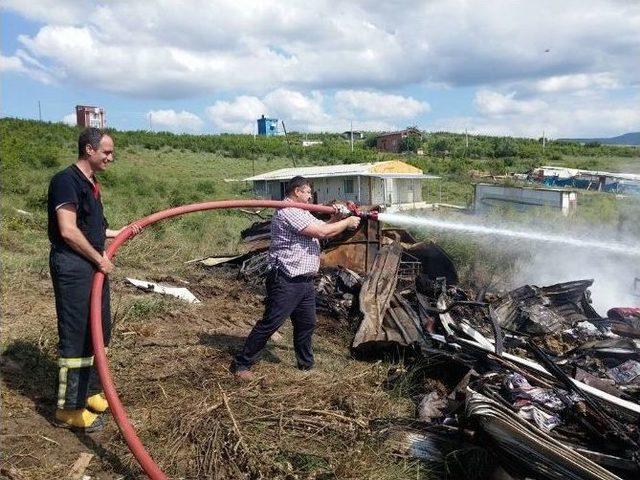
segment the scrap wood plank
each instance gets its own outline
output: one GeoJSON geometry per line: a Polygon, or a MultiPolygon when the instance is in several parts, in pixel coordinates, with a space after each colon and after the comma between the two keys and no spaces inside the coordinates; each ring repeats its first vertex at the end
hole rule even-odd
{"type": "Polygon", "coordinates": [[[361,344],[375,340],[381,332],[383,321],[397,284],[397,274],[402,253],[402,247],[398,241],[382,247],[375,258],[371,271],[364,281],[359,297],[361,313],[365,314],[352,343],[352,347],[356,348],[361,344]]]}
{"type": "Polygon", "coordinates": [[[72,467],[67,476],[71,480],[81,480],[86,470],[94,455],[86,452],[82,452],[72,467]]]}

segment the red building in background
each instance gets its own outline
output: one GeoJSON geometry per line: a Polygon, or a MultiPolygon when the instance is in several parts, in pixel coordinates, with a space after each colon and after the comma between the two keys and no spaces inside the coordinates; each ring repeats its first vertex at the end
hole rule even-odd
{"type": "Polygon", "coordinates": [[[410,128],[405,130],[387,133],[379,135],[376,139],[376,146],[379,151],[396,152],[401,152],[402,140],[411,135],[420,136],[420,131],[414,128],[410,128]]]}
{"type": "Polygon", "coordinates": [[[81,127],[87,127],[104,128],[106,124],[105,119],[105,114],[104,109],[100,107],[77,105],[76,110],[77,125],[81,127]]]}

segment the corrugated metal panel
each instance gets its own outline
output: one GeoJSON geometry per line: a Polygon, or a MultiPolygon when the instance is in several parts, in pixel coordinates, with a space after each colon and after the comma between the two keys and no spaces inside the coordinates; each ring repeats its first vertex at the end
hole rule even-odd
{"type": "Polygon", "coordinates": [[[372,176],[380,178],[423,178],[432,179],[441,177],[430,175],[424,175],[421,170],[403,162],[395,161],[387,162],[332,165],[291,168],[286,168],[264,173],[244,179],[246,181],[271,180],[288,180],[298,175],[308,178],[312,178],[359,175],[366,176],[372,176]]]}
{"type": "Polygon", "coordinates": [[[330,165],[309,167],[287,168],[277,170],[246,178],[245,181],[266,180],[287,180],[299,175],[309,178],[343,175],[355,175],[367,173],[372,165],[371,163],[364,163],[362,164],[330,165]]]}

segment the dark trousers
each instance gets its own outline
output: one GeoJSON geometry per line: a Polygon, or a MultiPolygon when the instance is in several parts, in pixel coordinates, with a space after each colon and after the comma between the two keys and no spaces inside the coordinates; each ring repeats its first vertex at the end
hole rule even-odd
{"type": "Polygon", "coordinates": [[[267,275],[266,284],[267,294],[265,311],[262,319],[258,321],[247,338],[241,353],[235,356],[234,363],[235,371],[247,370],[257,361],[268,340],[283,324],[289,316],[292,320],[294,331],[294,348],[299,368],[309,369],[314,365],[314,358],[312,348],[312,336],[316,322],[316,313],[315,288],[312,278],[290,278],[277,270],[273,270],[267,275]]]}
{"type": "MultiPolygon", "coordinates": [[[[54,289],[58,327],[59,344],[58,373],[58,408],[69,409],[85,408],[87,396],[99,393],[102,389],[97,374],[93,366],[93,350],[91,341],[89,321],[90,293],[95,268],[91,262],[71,251],[52,247],[50,255],[50,270],[54,289]]],[[[105,345],[109,344],[111,329],[109,278],[105,278],[102,301],[102,322],[105,345]]]]}

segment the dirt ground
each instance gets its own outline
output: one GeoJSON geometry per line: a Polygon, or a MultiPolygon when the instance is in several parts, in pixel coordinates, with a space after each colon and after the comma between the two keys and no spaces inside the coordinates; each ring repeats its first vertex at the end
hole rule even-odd
{"type": "MultiPolygon", "coordinates": [[[[425,478],[414,473],[415,465],[392,454],[370,428],[371,419],[413,417],[416,408],[407,395],[384,386],[390,365],[384,362],[361,362],[350,357],[348,346],[352,337],[351,327],[321,316],[315,338],[316,368],[310,372],[297,371],[291,341],[291,325],[287,325],[269,344],[262,361],[255,370],[258,379],[247,386],[237,383],[227,371],[231,358],[262,311],[261,287],[251,287],[229,273],[213,273],[196,269],[186,278],[147,278],[179,284],[184,282],[203,302],[194,306],[135,290],[116,275],[112,282],[113,337],[109,351],[110,367],[122,401],[141,439],[155,460],[171,478],[425,478]]],[[[3,479],[65,479],[82,452],[94,455],[84,474],[94,479],[141,478],[141,472],[110,416],[102,433],[81,434],[51,426],[56,398],[56,324],[52,290],[47,271],[6,282],[3,294],[2,385],[2,454],[0,465],[3,479]]]]}

